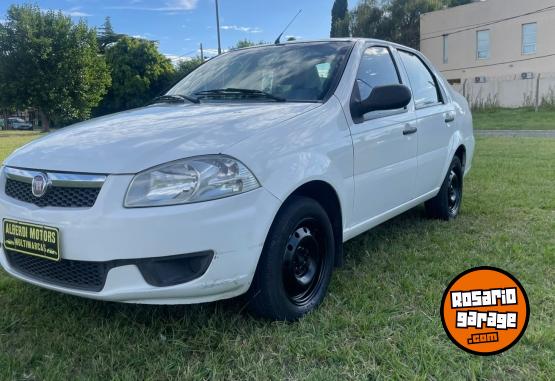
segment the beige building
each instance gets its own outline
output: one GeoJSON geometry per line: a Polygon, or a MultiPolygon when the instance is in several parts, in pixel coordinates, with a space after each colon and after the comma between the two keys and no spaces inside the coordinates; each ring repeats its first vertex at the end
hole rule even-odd
{"type": "Polygon", "coordinates": [[[485,0],[421,15],[421,50],[436,66],[452,84],[465,94],[474,105],[492,105],[514,107],[555,100],[555,0],[485,0]]]}

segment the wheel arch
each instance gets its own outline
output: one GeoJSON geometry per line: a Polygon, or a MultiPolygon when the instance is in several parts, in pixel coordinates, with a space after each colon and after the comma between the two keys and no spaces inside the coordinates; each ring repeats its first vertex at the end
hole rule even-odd
{"type": "Polygon", "coordinates": [[[341,205],[341,201],[335,188],[328,182],[321,180],[311,180],[299,186],[288,195],[283,202],[280,209],[284,207],[291,198],[298,196],[307,197],[313,199],[323,207],[329,217],[333,229],[335,246],[334,249],[334,265],[339,268],[343,263],[343,213],[341,205]]]}
{"type": "Polygon", "coordinates": [[[445,158],[445,162],[443,168],[442,174],[443,174],[439,180],[437,187],[439,188],[450,165],[452,161],[455,156],[459,157],[463,168],[461,176],[464,177],[466,162],[466,148],[463,137],[460,131],[456,131],[451,137],[448,145],[447,154],[445,158]]]}
{"type": "Polygon", "coordinates": [[[466,167],[466,148],[464,144],[460,144],[456,150],[454,156],[458,157],[461,162],[462,168],[462,173],[459,175],[464,176],[465,171],[466,167]]]}

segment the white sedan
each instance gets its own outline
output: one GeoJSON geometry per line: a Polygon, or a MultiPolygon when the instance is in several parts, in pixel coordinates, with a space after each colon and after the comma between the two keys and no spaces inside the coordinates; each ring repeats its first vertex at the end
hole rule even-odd
{"type": "Polygon", "coordinates": [[[460,211],[464,177],[469,171],[474,150],[472,119],[466,100],[454,91],[424,56],[410,48],[378,40],[342,39],[269,45],[228,52],[204,64],[149,106],[87,121],[45,136],[19,149],[4,161],[0,179],[0,215],[3,229],[0,263],[8,273],[26,282],[57,291],[95,299],[133,303],[180,304],[207,302],[245,294],[249,310],[258,316],[281,320],[296,320],[319,305],[325,297],[333,269],[343,263],[342,243],[423,202],[431,217],[453,220],[460,211]]]}

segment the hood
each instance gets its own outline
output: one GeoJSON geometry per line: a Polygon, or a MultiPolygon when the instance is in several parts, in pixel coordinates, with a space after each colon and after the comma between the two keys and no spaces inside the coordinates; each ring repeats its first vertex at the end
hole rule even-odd
{"type": "Polygon", "coordinates": [[[225,149],[255,134],[261,130],[278,124],[319,106],[312,103],[211,103],[207,104],[159,104],[86,121],[50,134],[21,147],[5,160],[5,165],[23,168],[69,172],[115,174],[134,173],[170,161],[193,156],[220,153],[225,149]]]}

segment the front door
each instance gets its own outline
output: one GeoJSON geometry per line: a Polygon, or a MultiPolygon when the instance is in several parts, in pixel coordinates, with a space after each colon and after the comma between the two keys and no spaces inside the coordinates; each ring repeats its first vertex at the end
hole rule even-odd
{"type": "MultiPolygon", "coordinates": [[[[412,102],[407,108],[389,111],[377,111],[368,113],[360,120],[356,121],[351,128],[354,147],[354,174],[355,184],[354,223],[359,224],[381,215],[413,199],[417,165],[417,130],[412,102]]],[[[402,83],[401,77],[389,48],[378,46],[371,46],[366,49],[359,67],[354,93],[358,99],[366,99],[374,87],[402,83]]]]}

